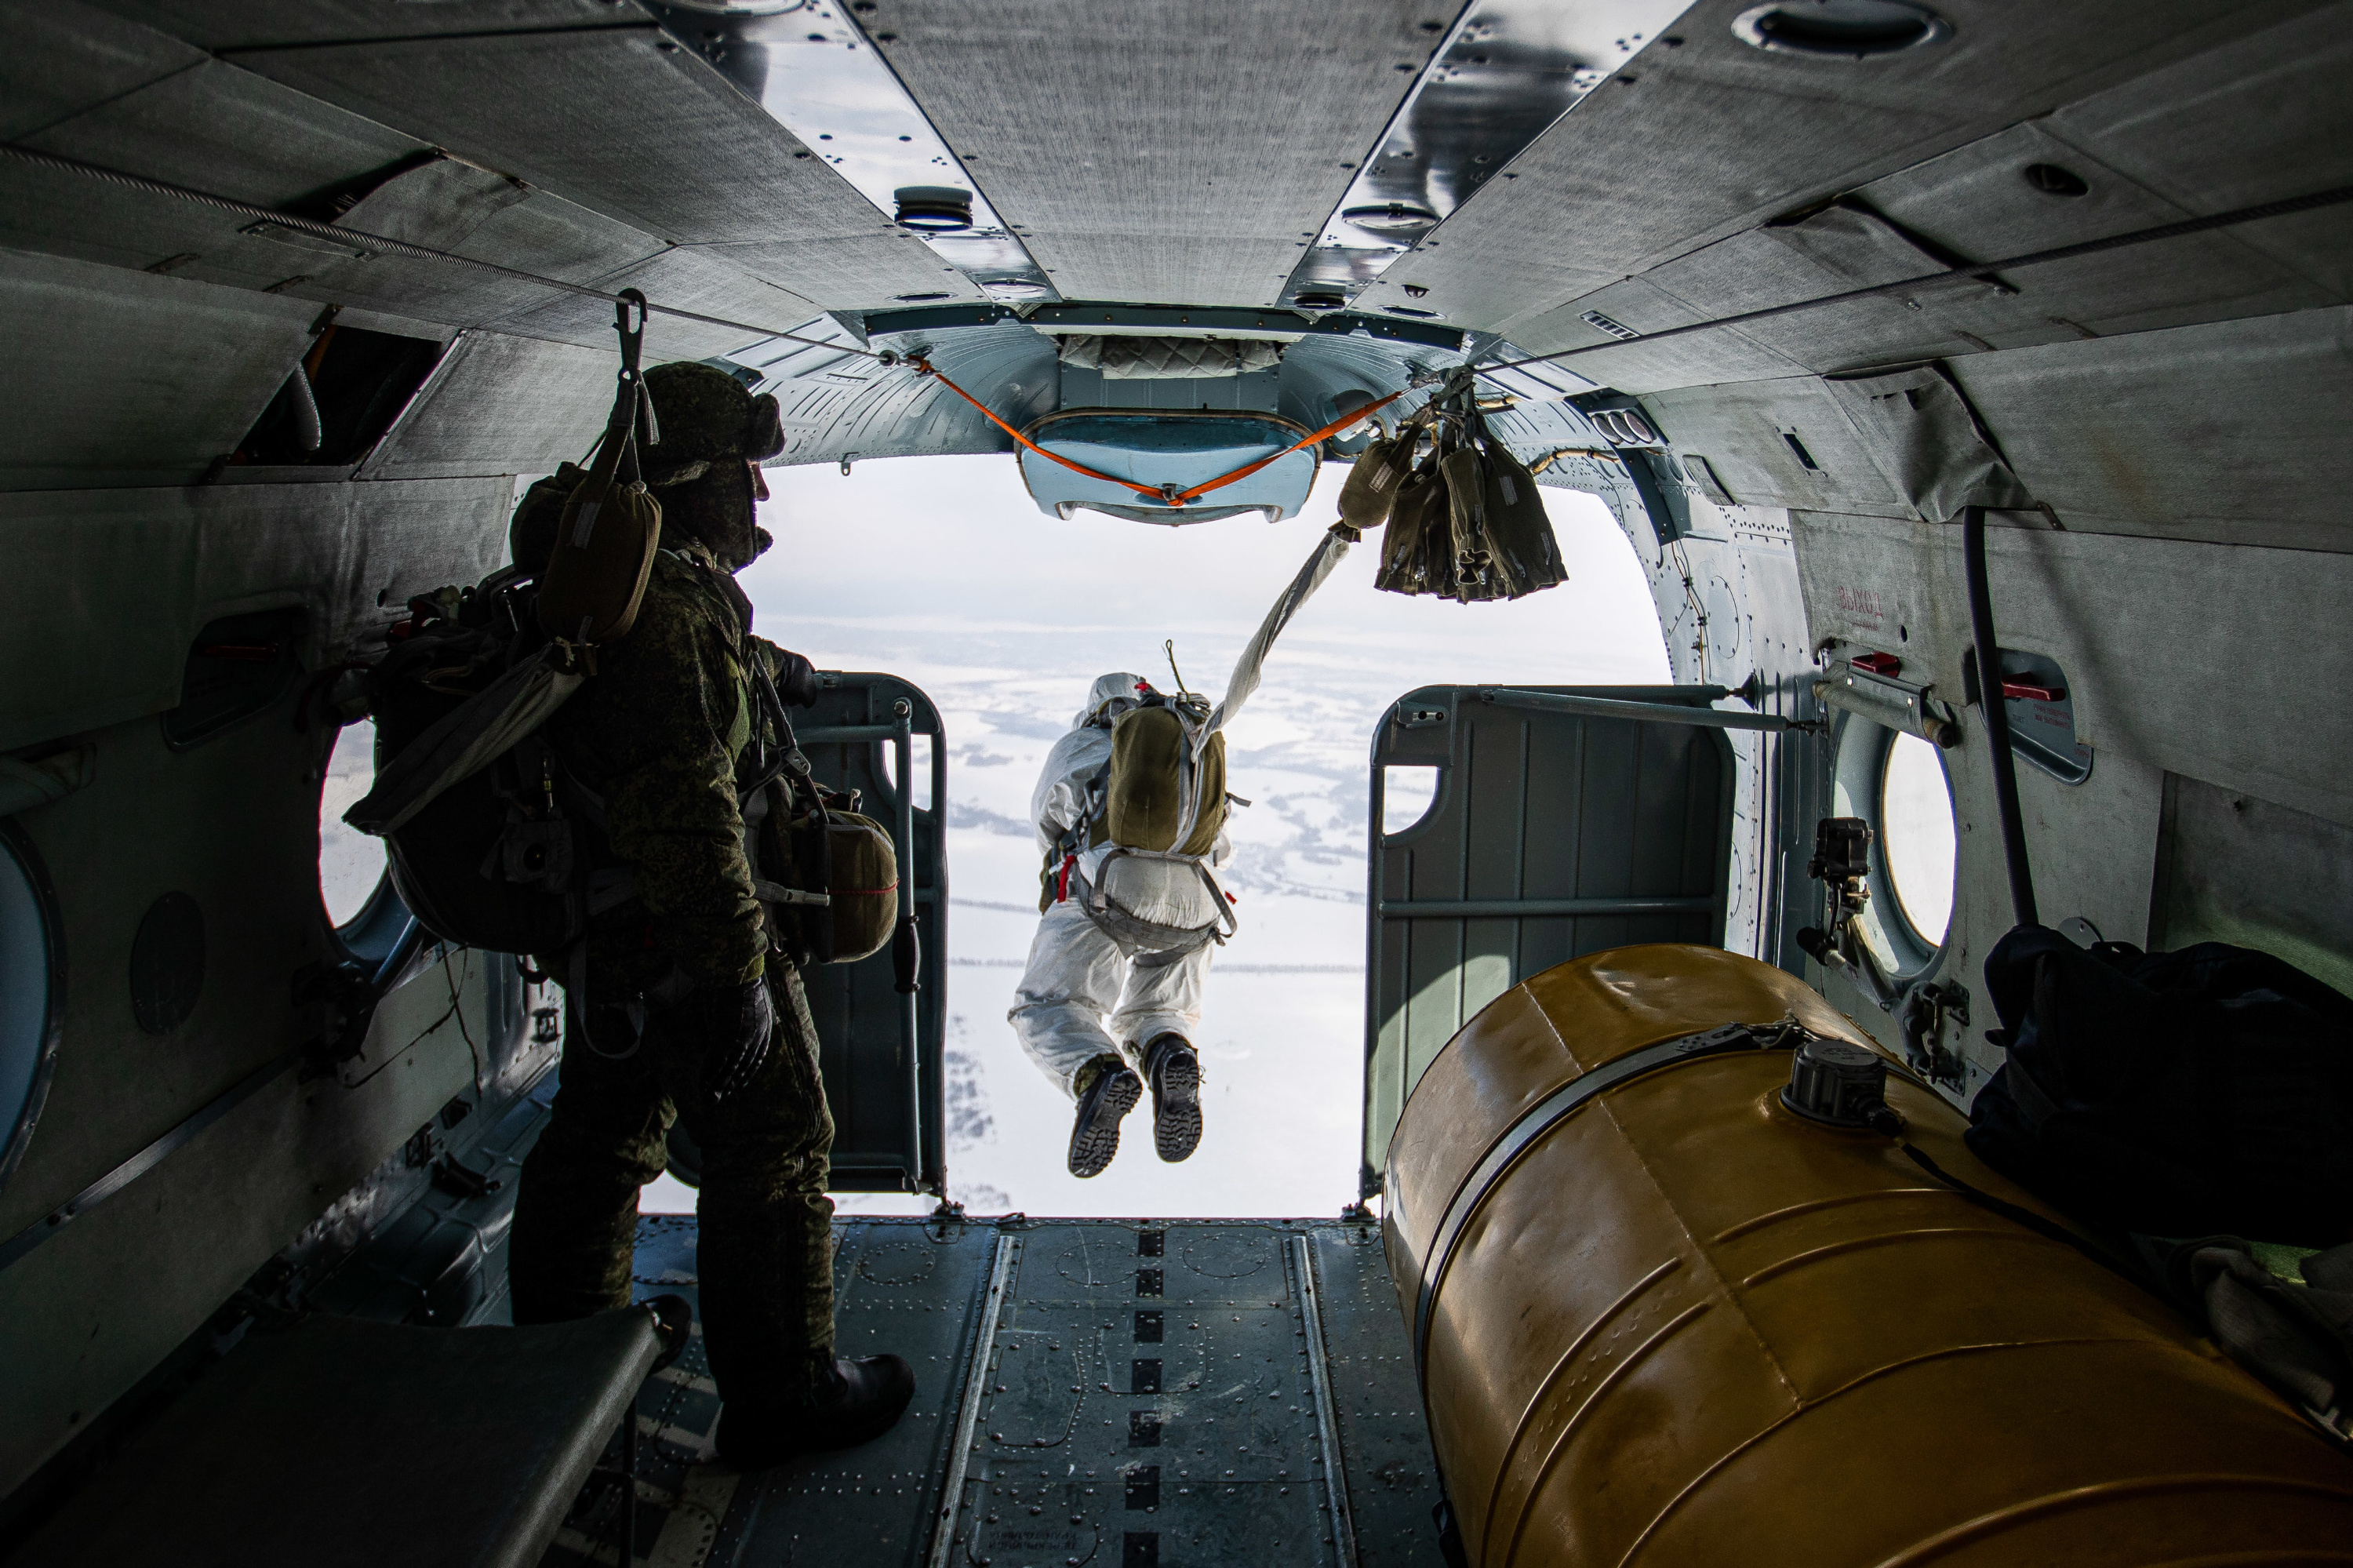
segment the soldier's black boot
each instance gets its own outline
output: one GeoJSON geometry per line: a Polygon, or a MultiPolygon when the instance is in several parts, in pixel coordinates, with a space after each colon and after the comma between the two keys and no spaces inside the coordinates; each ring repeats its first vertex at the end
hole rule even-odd
{"type": "Polygon", "coordinates": [[[853,1359],[838,1358],[816,1377],[817,1386],[807,1399],[770,1405],[726,1404],[713,1439],[719,1457],[739,1469],[755,1471],[797,1455],[846,1448],[869,1442],[890,1429],[902,1415],[915,1391],[913,1371],[903,1359],[887,1354],[853,1359]]]}
{"type": "Polygon", "coordinates": [[[1171,1033],[1156,1036],[1145,1049],[1145,1068],[1153,1094],[1155,1150],[1162,1160],[1175,1163],[1187,1159],[1198,1148],[1202,1129],[1198,1054],[1182,1035],[1171,1033]]]}
{"type": "Polygon", "coordinates": [[[1105,1054],[1082,1067],[1077,1082],[1076,1115],[1068,1153],[1068,1168],[1074,1176],[1088,1178],[1101,1173],[1111,1162],[1118,1149],[1121,1120],[1134,1107],[1142,1095],[1142,1084],[1119,1057],[1105,1054]]]}

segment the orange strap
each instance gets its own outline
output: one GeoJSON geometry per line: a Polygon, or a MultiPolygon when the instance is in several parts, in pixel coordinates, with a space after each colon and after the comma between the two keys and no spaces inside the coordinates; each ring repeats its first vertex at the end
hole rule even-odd
{"type": "Polygon", "coordinates": [[[1403,388],[1371,404],[1362,407],[1279,452],[1190,488],[1169,499],[1173,504],[1181,505],[1207,493],[1240,480],[1287,456],[1314,445],[1362,420],[1405,394],[1403,388]]]}
{"type": "Polygon", "coordinates": [[[931,376],[988,418],[1022,447],[1082,475],[1129,489],[1143,497],[1177,508],[1207,493],[1239,481],[1291,454],[1312,446],[1358,422],[1405,394],[1402,389],[1358,408],[1281,451],[1172,495],[1166,491],[1101,472],[1038,446],[923,358],[911,356],[908,361],[923,375],[931,376]]]}
{"type": "Polygon", "coordinates": [[[923,358],[911,356],[908,361],[923,375],[934,376],[939,382],[972,406],[1021,446],[1082,475],[1130,489],[1140,496],[1165,502],[1168,498],[1159,490],[1098,471],[1038,446],[923,358]]]}

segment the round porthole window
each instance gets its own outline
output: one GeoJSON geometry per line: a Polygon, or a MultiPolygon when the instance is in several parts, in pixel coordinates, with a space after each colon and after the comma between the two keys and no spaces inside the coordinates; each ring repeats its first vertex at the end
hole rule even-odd
{"type": "Polygon", "coordinates": [[[1950,789],[1941,752],[1930,742],[1908,733],[1893,736],[1882,769],[1880,836],[1893,899],[1900,915],[1922,944],[1932,948],[1941,945],[1948,926],[1954,895],[1957,857],[1957,835],[1950,789]]]}
{"type": "Polygon", "coordinates": [[[387,863],[382,841],[347,826],[342,814],[366,793],[374,784],[375,728],[372,720],[363,719],[342,729],[326,768],[320,798],[319,874],[322,896],[330,923],[340,929],[356,922],[385,881],[387,863]]]}
{"type": "Polygon", "coordinates": [[[1843,715],[1837,734],[1831,814],[1862,819],[1873,832],[1869,853],[1871,897],[1861,919],[1862,935],[1873,960],[1885,977],[1900,984],[1929,971],[1947,934],[1954,896],[1957,832],[1943,755],[1926,740],[1851,714],[1843,715]]]}
{"type": "Polygon", "coordinates": [[[0,1185],[5,1185],[23,1157],[45,1099],[58,1041],[63,999],[62,961],[54,902],[31,845],[7,823],[0,822],[0,1185]]]}

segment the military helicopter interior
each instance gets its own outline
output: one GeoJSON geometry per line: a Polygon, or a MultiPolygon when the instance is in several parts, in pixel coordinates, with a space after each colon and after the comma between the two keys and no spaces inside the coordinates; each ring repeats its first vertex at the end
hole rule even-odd
{"type": "MultiPolygon", "coordinates": [[[[1792,0],[1151,1],[1014,0],[16,0],[0,79],[0,291],[9,320],[0,497],[0,1561],[965,1564],[2353,1562],[2353,1469],[2337,1426],[2242,1368],[1960,1139],[2008,1045],[1986,959],[2015,925],[2158,952],[2224,941],[2353,992],[2353,753],[2336,697],[2351,684],[2353,6],[2301,0],[1792,0]],[[1361,1203],[1313,1220],[983,1216],[945,1202],[949,736],[931,698],[890,672],[834,671],[798,733],[820,775],[876,802],[904,875],[900,940],[811,977],[839,1191],[939,1197],[931,1217],[839,1223],[839,1342],[906,1355],[920,1383],[910,1418],[875,1445],[744,1475],[711,1461],[716,1388],[678,1308],[502,1330],[516,1176],[558,1090],[561,989],[521,959],[436,939],[385,878],[322,897],[322,787],[411,599],[503,567],[518,497],[593,441],[614,398],[617,313],[643,322],[645,362],[701,360],[778,399],[786,465],[1002,453],[1045,515],[1217,531],[1283,523],[1423,404],[1463,397],[1546,493],[1599,496],[1642,563],[1672,671],[1664,687],[1456,686],[1407,670],[1371,743],[1361,1203]],[[1807,1074],[1883,1078],[1884,1101],[1799,1116],[1807,1074]],[[1896,796],[1951,820],[1950,874],[1890,817],[1896,796]],[[1434,779],[1418,815],[1383,800],[1434,779]]],[[[637,1294],[695,1298],[693,1219],[642,1220],[637,1294]]]]}

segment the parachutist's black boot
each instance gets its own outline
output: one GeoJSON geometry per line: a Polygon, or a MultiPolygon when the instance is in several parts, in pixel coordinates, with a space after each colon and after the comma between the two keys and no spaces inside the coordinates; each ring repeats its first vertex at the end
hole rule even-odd
{"type": "Polygon", "coordinates": [[[1146,1048],[1144,1066],[1153,1093],[1155,1150],[1163,1161],[1174,1162],[1187,1160],[1196,1150],[1201,1136],[1200,1076],[1197,1053],[1184,1036],[1172,1033],[1156,1036],[1146,1048]]]}
{"type": "Polygon", "coordinates": [[[839,1358],[816,1376],[816,1387],[807,1399],[772,1406],[727,1404],[723,1412],[713,1443],[720,1458],[741,1470],[765,1468],[798,1454],[842,1449],[869,1442],[892,1427],[915,1392],[913,1373],[905,1360],[888,1354],[853,1359],[839,1358]]]}
{"type": "Polygon", "coordinates": [[[1077,1081],[1077,1111],[1068,1154],[1068,1168],[1073,1175],[1086,1179],[1099,1174],[1110,1164],[1118,1148],[1121,1120],[1134,1108],[1142,1095],[1142,1085],[1134,1074],[1117,1056],[1104,1055],[1082,1067],[1077,1081]]]}

